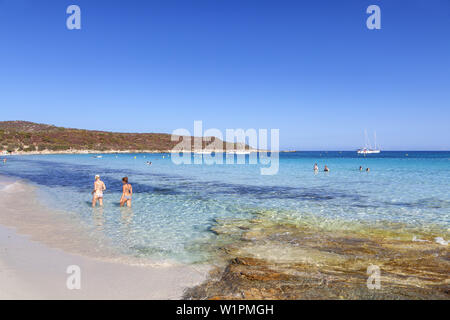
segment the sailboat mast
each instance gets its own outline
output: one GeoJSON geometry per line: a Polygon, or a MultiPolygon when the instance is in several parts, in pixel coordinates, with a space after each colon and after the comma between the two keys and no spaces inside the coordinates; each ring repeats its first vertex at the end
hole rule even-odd
{"type": "Polygon", "coordinates": [[[376,134],[376,130],[374,133],[374,140],[375,146],[374,144],[374,149],[377,149],[377,145],[376,134]]]}
{"type": "Polygon", "coordinates": [[[366,149],[370,148],[370,145],[367,132],[367,129],[364,130],[365,138],[365,147],[366,149]]]}

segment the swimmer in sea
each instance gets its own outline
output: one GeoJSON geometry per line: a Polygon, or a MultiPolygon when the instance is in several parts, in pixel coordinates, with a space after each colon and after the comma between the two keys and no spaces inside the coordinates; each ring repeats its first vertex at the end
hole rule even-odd
{"type": "Polygon", "coordinates": [[[324,170],[324,172],[329,172],[329,167],[328,169],[327,165],[325,165],[324,170]]]}
{"type": "Polygon", "coordinates": [[[148,161],[145,163],[150,166],[151,164],[152,166],[152,162],[148,161]]]}
{"type": "Polygon", "coordinates": [[[363,171],[363,167],[361,165],[359,168],[359,171],[363,171]]]}
{"type": "Polygon", "coordinates": [[[317,172],[319,169],[317,163],[315,163],[314,166],[314,172],[317,172]]]}
{"type": "Polygon", "coordinates": [[[133,192],[131,184],[128,183],[128,177],[124,177],[122,180],[123,186],[123,191],[122,196],[120,200],[120,207],[123,207],[126,202],[127,206],[127,207],[131,207],[131,203],[132,195],[133,192]]]}
{"type": "Polygon", "coordinates": [[[370,168],[366,168],[366,172],[370,172],[370,168]]]}
{"type": "Polygon", "coordinates": [[[96,174],[95,179],[94,186],[94,190],[92,191],[93,197],[92,203],[92,207],[95,207],[98,199],[100,206],[103,206],[103,191],[107,190],[106,189],[106,187],[103,181],[100,180],[100,176],[96,174]]]}

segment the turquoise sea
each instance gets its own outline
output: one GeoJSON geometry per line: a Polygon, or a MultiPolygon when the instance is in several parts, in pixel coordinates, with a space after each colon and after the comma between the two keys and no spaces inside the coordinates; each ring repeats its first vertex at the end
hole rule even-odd
{"type": "Polygon", "coordinates": [[[251,164],[217,165],[174,165],[169,154],[103,154],[100,159],[90,155],[63,155],[9,156],[7,165],[0,164],[0,174],[22,179],[37,186],[41,201],[47,206],[78,217],[94,230],[103,234],[110,240],[115,248],[128,255],[163,260],[167,259],[188,262],[202,261],[204,254],[195,244],[214,241],[216,236],[211,230],[218,219],[252,218],[255,213],[262,211],[271,212],[272,216],[292,221],[307,221],[341,228],[350,223],[361,223],[368,227],[374,226],[388,228],[402,226],[413,231],[432,228],[442,230],[444,238],[450,227],[450,152],[384,152],[374,155],[360,156],[353,152],[308,152],[280,153],[279,173],[271,176],[260,175],[260,166],[251,164]],[[107,187],[104,198],[104,209],[92,209],[90,205],[92,185],[96,174],[100,175],[107,187]],[[134,190],[133,205],[131,209],[118,207],[121,191],[121,179],[127,175],[134,190]],[[313,163],[318,163],[320,170],[316,175],[313,171],[313,163]],[[370,172],[359,172],[359,166],[370,167],[370,172]],[[331,169],[329,173],[322,172],[325,164],[331,169]],[[147,166],[146,161],[151,161],[153,165],[147,166]]]}

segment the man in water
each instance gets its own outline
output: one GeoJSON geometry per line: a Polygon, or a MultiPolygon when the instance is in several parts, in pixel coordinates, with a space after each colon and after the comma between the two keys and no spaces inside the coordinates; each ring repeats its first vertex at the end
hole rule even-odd
{"type": "Polygon", "coordinates": [[[325,165],[324,170],[324,172],[329,172],[329,167],[328,169],[327,165],[325,165]]]}
{"type": "Polygon", "coordinates": [[[363,167],[361,165],[359,168],[359,171],[363,171],[363,167]]]}
{"type": "Polygon", "coordinates": [[[314,166],[314,170],[316,173],[319,169],[317,163],[315,163],[314,166]]]}
{"type": "Polygon", "coordinates": [[[370,172],[370,168],[366,168],[366,172],[370,172]]]}
{"type": "Polygon", "coordinates": [[[100,206],[103,206],[103,191],[106,190],[106,187],[103,181],[100,180],[100,176],[96,174],[95,179],[94,186],[94,190],[92,191],[93,197],[92,203],[92,207],[95,207],[98,199],[100,206]]]}
{"type": "Polygon", "coordinates": [[[123,207],[126,202],[127,206],[127,207],[131,207],[131,203],[132,195],[133,192],[131,184],[128,183],[128,177],[124,177],[122,180],[123,186],[123,192],[120,201],[120,207],[123,207]]]}

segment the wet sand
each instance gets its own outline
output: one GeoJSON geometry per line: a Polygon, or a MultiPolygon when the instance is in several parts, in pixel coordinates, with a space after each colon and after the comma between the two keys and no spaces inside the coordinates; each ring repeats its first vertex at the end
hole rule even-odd
{"type": "Polygon", "coordinates": [[[55,213],[50,213],[37,202],[32,186],[19,182],[2,179],[0,185],[0,299],[180,299],[186,288],[199,284],[204,280],[208,270],[206,266],[195,267],[171,264],[141,263],[136,260],[125,261],[125,257],[115,256],[104,248],[90,248],[89,234],[83,234],[82,229],[73,226],[55,213]],[[69,290],[66,285],[68,277],[67,268],[73,265],[79,266],[81,271],[81,289],[69,290]]]}

